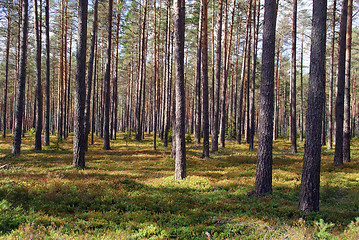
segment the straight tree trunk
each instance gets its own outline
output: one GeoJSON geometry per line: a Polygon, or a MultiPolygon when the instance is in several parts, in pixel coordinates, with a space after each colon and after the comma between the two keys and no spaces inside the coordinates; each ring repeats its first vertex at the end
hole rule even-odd
{"type": "Polygon", "coordinates": [[[107,59],[105,75],[104,101],[104,115],[105,113],[104,120],[104,144],[103,149],[106,150],[110,150],[110,96],[111,68],[111,46],[112,38],[111,40],[112,34],[112,20],[113,4],[113,0],[109,0],[108,19],[108,33],[107,54],[107,59]]]}
{"type": "Polygon", "coordinates": [[[202,45],[201,43],[202,49],[202,79],[203,113],[203,149],[202,158],[206,158],[209,157],[209,115],[208,82],[208,26],[207,11],[208,5],[207,0],[201,0],[201,4],[202,18],[201,20],[202,24],[202,45]]]}
{"type": "Polygon", "coordinates": [[[4,90],[3,109],[3,138],[7,137],[6,136],[7,122],[7,117],[6,119],[7,113],[7,98],[8,86],[9,66],[9,61],[10,43],[11,23],[10,9],[11,7],[12,2],[13,1],[9,0],[8,5],[8,10],[7,23],[8,23],[7,27],[7,31],[6,50],[6,54],[5,73],[5,83],[4,90]]]}
{"type": "Polygon", "coordinates": [[[84,133],[85,135],[84,126],[84,113],[86,93],[85,90],[86,60],[86,51],[87,29],[87,24],[88,0],[79,0],[78,15],[78,33],[77,54],[76,58],[77,62],[76,77],[75,85],[74,108],[74,128],[73,151],[73,167],[85,168],[85,156],[84,133]]]}
{"type": "Polygon", "coordinates": [[[212,151],[217,153],[218,149],[218,145],[219,123],[219,116],[220,108],[219,110],[220,96],[220,90],[221,58],[221,54],[222,32],[222,21],[223,13],[222,15],[223,7],[223,0],[219,0],[218,3],[219,4],[218,9],[219,9],[217,23],[217,27],[216,60],[216,74],[215,79],[214,94],[213,98],[214,104],[214,113],[212,127],[212,151]]]}
{"type": "Polygon", "coordinates": [[[36,116],[37,122],[36,120],[35,141],[35,149],[37,150],[41,150],[42,148],[41,134],[42,132],[42,119],[43,99],[42,92],[41,65],[41,26],[39,23],[39,18],[38,13],[37,0],[33,0],[34,14],[34,20],[35,38],[35,42],[36,64],[36,116]]]}
{"type": "Polygon", "coordinates": [[[19,70],[18,79],[16,91],[17,91],[16,100],[16,113],[14,133],[12,152],[13,155],[20,155],[21,140],[23,123],[24,102],[25,92],[26,70],[26,57],[27,47],[28,25],[28,0],[22,0],[21,3],[22,13],[20,39],[20,49],[19,70]]]}
{"type": "Polygon", "coordinates": [[[157,144],[157,139],[156,141],[157,133],[157,118],[158,102],[157,98],[158,86],[159,81],[157,72],[158,70],[158,51],[157,40],[158,36],[157,31],[157,11],[156,0],[154,0],[154,51],[154,66],[153,95],[153,121],[152,125],[153,131],[153,149],[156,150],[157,144]]]}
{"type": "Polygon", "coordinates": [[[336,92],[335,113],[336,130],[335,133],[335,146],[334,165],[343,165],[343,132],[344,110],[344,99],[345,77],[345,70],[346,48],[346,34],[347,20],[348,0],[343,0],[342,5],[342,9],[340,26],[339,41],[338,67],[337,74],[337,82],[336,86],[337,90],[336,92]]]}
{"type": "Polygon", "coordinates": [[[202,110],[201,101],[201,53],[202,47],[201,49],[202,39],[202,9],[200,9],[199,20],[197,43],[196,67],[195,89],[195,117],[194,136],[194,140],[196,144],[199,144],[201,139],[201,125],[202,115],[201,108],[202,110]]]}
{"type": "Polygon", "coordinates": [[[304,29],[302,33],[301,46],[301,51],[300,68],[300,96],[301,100],[300,113],[300,141],[302,142],[303,140],[304,124],[303,125],[304,119],[304,112],[303,108],[304,103],[303,96],[303,66],[304,42],[304,29]]]}
{"type": "Polygon", "coordinates": [[[263,41],[262,64],[261,80],[260,103],[259,130],[258,129],[259,136],[257,158],[255,189],[256,195],[260,196],[268,193],[272,194],[272,153],[273,131],[273,110],[274,88],[274,69],[275,47],[276,12],[276,0],[265,0],[264,20],[263,31],[263,41]]]}
{"type": "Polygon", "coordinates": [[[319,211],[319,198],[320,176],[321,148],[321,140],[323,104],[325,91],[323,82],[325,81],[325,59],[326,37],[326,26],[327,4],[327,0],[313,0],[313,12],[312,23],[311,44],[310,69],[308,99],[308,105],[306,119],[306,134],[304,152],[302,176],[299,199],[299,211],[306,214],[306,213],[319,211]]]}
{"type": "Polygon", "coordinates": [[[84,125],[85,132],[84,139],[85,137],[84,143],[86,152],[88,149],[88,136],[90,129],[90,108],[91,102],[90,104],[91,96],[91,90],[93,77],[93,73],[95,49],[95,45],[97,36],[98,14],[98,0],[95,0],[94,5],[94,17],[92,29],[92,33],[90,50],[90,54],[88,64],[87,85],[86,92],[85,113],[85,127],[84,125]]]}
{"type": "Polygon", "coordinates": [[[328,133],[327,148],[328,150],[332,149],[332,145],[333,145],[332,141],[333,137],[333,92],[334,72],[334,59],[335,39],[335,35],[336,15],[336,0],[334,0],[333,2],[333,6],[332,27],[331,45],[330,64],[330,69],[329,90],[329,97],[328,102],[329,100],[328,107],[328,133]]]}
{"type": "Polygon", "coordinates": [[[252,22],[253,30],[253,45],[252,66],[252,78],[251,82],[250,101],[250,120],[249,141],[249,149],[251,152],[254,148],[255,123],[255,84],[256,72],[257,50],[259,26],[258,22],[260,10],[257,15],[257,9],[256,0],[255,0],[253,6],[253,24],[252,22]]]}
{"type": "Polygon", "coordinates": [[[297,0],[293,0],[293,6],[292,27],[292,32],[291,65],[290,87],[290,132],[291,148],[291,152],[293,153],[297,153],[297,134],[296,113],[296,46],[297,40],[296,42],[297,32],[297,0]]]}
{"type": "Polygon", "coordinates": [[[350,141],[351,137],[350,130],[350,95],[351,61],[351,53],[352,31],[352,18],[353,0],[349,0],[348,3],[347,27],[346,36],[346,55],[345,78],[344,101],[344,112],[343,135],[343,162],[350,162],[350,141]]]}
{"type": "Polygon", "coordinates": [[[175,128],[174,135],[176,144],[175,163],[175,179],[184,179],[186,176],[186,159],[185,136],[185,97],[184,74],[184,52],[185,30],[185,0],[174,0],[174,41],[175,47],[174,51],[175,63],[175,89],[176,95],[175,99],[176,117],[175,128]]]}

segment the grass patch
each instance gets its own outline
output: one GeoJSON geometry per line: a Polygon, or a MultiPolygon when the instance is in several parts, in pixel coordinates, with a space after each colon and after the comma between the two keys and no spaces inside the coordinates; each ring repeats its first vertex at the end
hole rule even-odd
{"type": "Polygon", "coordinates": [[[334,152],[323,147],[321,184],[320,212],[306,215],[300,214],[297,209],[302,163],[303,143],[298,143],[299,154],[291,154],[288,140],[283,138],[274,142],[273,179],[273,194],[258,199],[250,194],[254,189],[256,162],[256,153],[248,151],[248,145],[238,145],[231,141],[226,142],[226,148],[206,159],[201,158],[201,145],[197,145],[188,140],[187,151],[187,163],[188,177],[183,181],[174,181],[174,160],[169,157],[171,148],[158,144],[156,151],[152,150],[152,142],[151,135],[145,135],[144,141],[136,142],[126,133],[118,136],[116,141],[111,142],[111,150],[107,151],[102,150],[102,140],[97,138],[86,154],[86,166],[84,170],[72,168],[72,138],[58,142],[55,136],[51,138],[52,144],[41,151],[33,151],[34,136],[28,133],[23,140],[22,155],[14,157],[9,155],[12,141],[11,136],[0,140],[0,164],[12,163],[10,168],[0,171],[0,233],[3,239],[196,239],[207,239],[206,232],[214,239],[351,239],[359,236],[359,170],[358,157],[359,140],[352,141],[352,161],[339,169],[332,164],[334,152]]]}

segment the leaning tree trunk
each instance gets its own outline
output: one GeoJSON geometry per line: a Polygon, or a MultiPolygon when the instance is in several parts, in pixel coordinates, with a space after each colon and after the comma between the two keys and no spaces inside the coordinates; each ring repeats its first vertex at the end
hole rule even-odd
{"type": "Polygon", "coordinates": [[[302,175],[298,209],[305,214],[314,211],[319,211],[319,198],[320,176],[321,148],[321,140],[323,105],[325,91],[324,87],[325,77],[325,59],[326,37],[326,30],[327,0],[313,0],[313,10],[312,25],[311,44],[310,67],[308,98],[308,105],[306,119],[306,133],[302,175]]]}
{"type": "Polygon", "coordinates": [[[263,41],[262,64],[261,80],[260,99],[259,134],[256,174],[255,189],[256,195],[263,195],[268,193],[272,193],[272,153],[273,131],[273,110],[274,88],[274,69],[275,47],[276,10],[276,2],[273,0],[265,0],[264,20],[263,31],[263,41]]]}
{"type": "Polygon", "coordinates": [[[348,10],[346,38],[346,56],[345,79],[344,102],[344,112],[343,135],[343,162],[350,162],[350,141],[351,137],[350,130],[350,94],[351,62],[351,53],[352,31],[352,18],[353,0],[348,0],[348,10]]]}
{"type": "Polygon", "coordinates": [[[16,102],[16,113],[14,134],[12,152],[12,154],[16,155],[20,154],[21,140],[23,122],[24,102],[25,92],[26,70],[26,57],[27,47],[28,25],[28,0],[21,0],[22,8],[22,16],[20,38],[20,51],[19,70],[17,86],[16,91],[17,91],[16,102]]]}
{"type": "Polygon", "coordinates": [[[340,25],[339,44],[338,64],[337,77],[337,86],[335,108],[335,120],[336,124],[335,139],[335,146],[334,165],[343,165],[343,132],[344,110],[344,99],[345,77],[345,70],[346,48],[346,36],[347,16],[348,0],[343,0],[342,5],[341,21],[340,25]]]}
{"type": "Polygon", "coordinates": [[[184,74],[184,52],[185,30],[185,0],[174,0],[174,41],[175,47],[174,52],[176,69],[175,70],[175,98],[176,118],[174,135],[176,144],[175,163],[175,179],[184,179],[186,176],[186,160],[185,137],[185,97],[184,74]]]}
{"type": "Polygon", "coordinates": [[[88,0],[79,0],[78,15],[78,39],[77,56],[76,58],[77,62],[76,77],[75,84],[74,107],[74,128],[73,151],[73,166],[83,168],[85,167],[85,162],[84,127],[84,113],[86,92],[85,91],[86,60],[86,51],[87,29],[87,16],[88,0]]]}

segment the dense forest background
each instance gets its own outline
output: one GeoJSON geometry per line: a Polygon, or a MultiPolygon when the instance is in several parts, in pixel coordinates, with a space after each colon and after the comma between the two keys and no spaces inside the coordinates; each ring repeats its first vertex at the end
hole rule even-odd
{"type": "MultiPolygon", "coordinates": [[[[224,154],[233,155],[233,148],[250,154],[256,158],[256,169],[251,169],[251,178],[255,177],[254,192],[247,195],[263,198],[273,193],[272,180],[273,155],[286,153],[303,160],[301,184],[295,191],[299,197],[291,200],[298,202],[300,215],[319,211],[319,197],[321,158],[333,165],[330,171],[342,170],[356,155],[355,141],[359,131],[358,74],[358,2],[350,0],[335,1],[279,0],[275,1],[247,0],[190,1],[178,0],[105,1],[33,0],[0,0],[0,123],[5,149],[10,150],[13,141],[11,155],[4,150],[2,170],[10,168],[6,161],[20,161],[23,145],[27,157],[29,144],[34,146],[36,153],[46,154],[50,149],[61,150],[61,146],[71,149],[73,168],[88,170],[87,159],[93,160],[94,148],[103,145],[98,155],[129,153],[127,147],[148,148],[150,143],[155,155],[160,151],[174,159],[175,179],[184,179],[192,174],[187,174],[186,162],[194,156],[209,162],[217,161],[224,154]],[[277,147],[278,142],[285,148],[277,147]]],[[[319,228],[331,227],[319,222],[319,228]]],[[[190,170],[193,163],[188,162],[190,170]]]]}

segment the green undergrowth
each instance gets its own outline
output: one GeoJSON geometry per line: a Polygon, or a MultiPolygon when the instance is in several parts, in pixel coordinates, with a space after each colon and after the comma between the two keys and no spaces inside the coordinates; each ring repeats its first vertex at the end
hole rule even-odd
{"type": "Polygon", "coordinates": [[[273,163],[273,194],[259,198],[253,196],[256,162],[256,152],[249,152],[247,144],[238,145],[230,141],[217,153],[211,153],[210,159],[202,159],[202,146],[192,143],[192,138],[188,136],[187,155],[187,178],[182,181],[174,181],[174,160],[170,158],[170,147],[164,149],[163,144],[157,143],[157,150],[152,150],[152,140],[150,135],[146,135],[143,141],[137,143],[129,132],[117,136],[117,140],[111,141],[111,150],[106,151],[102,150],[102,140],[97,138],[86,154],[86,168],[82,170],[72,168],[72,137],[59,142],[54,136],[49,147],[44,147],[43,151],[34,151],[33,146],[33,137],[30,133],[23,139],[22,154],[16,157],[10,155],[12,138],[0,139],[0,165],[11,163],[7,169],[0,170],[0,237],[4,239],[208,239],[208,234],[214,239],[358,239],[359,233],[359,140],[352,141],[352,162],[338,168],[332,164],[334,152],[323,147],[321,177],[320,212],[302,215],[297,209],[302,164],[303,142],[298,142],[298,154],[290,154],[290,144],[287,139],[280,139],[274,142],[273,163]]]}

